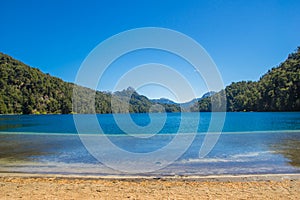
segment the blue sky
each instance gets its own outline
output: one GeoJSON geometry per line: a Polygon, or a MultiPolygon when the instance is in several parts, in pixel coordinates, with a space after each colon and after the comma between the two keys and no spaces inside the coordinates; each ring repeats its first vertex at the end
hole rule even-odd
{"type": "MultiPolygon", "coordinates": [[[[191,37],[203,46],[210,55],[218,67],[226,86],[234,81],[247,80],[256,80],[269,69],[276,66],[300,45],[300,0],[232,1],[213,0],[209,1],[194,0],[186,1],[157,0],[142,1],[67,1],[11,0],[0,2],[1,10],[0,51],[16,58],[31,66],[39,68],[44,72],[61,78],[66,81],[73,82],[81,63],[93,48],[106,39],[120,32],[139,27],[162,27],[172,29],[183,33],[191,37]]],[[[164,97],[172,97],[168,94],[164,94],[155,89],[148,88],[140,91],[151,98],[164,97]]],[[[206,90],[200,85],[196,95],[201,96],[206,90]]],[[[104,83],[100,88],[106,90],[111,88],[104,83]]]]}

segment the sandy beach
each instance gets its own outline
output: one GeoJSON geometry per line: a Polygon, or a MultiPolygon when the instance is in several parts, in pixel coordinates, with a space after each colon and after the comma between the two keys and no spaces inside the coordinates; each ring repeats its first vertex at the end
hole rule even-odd
{"type": "Polygon", "coordinates": [[[107,178],[85,177],[57,176],[19,175],[13,175],[5,174],[0,176],[0,190],[1,192],[0,199],[299,199],[300,193],[300,182],[299,175],[292,176],[280,175],[250,176],[244,176],[232,177],[228,176],[208,177],[170,178],[107,178]]]}

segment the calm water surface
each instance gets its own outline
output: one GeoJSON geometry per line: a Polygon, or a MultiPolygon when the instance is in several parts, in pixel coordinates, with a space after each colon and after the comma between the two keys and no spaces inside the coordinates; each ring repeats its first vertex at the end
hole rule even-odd
{"type": "MultiPolygon", "coordinates": [[[[194,119],[200,114],[200,120],[196,137],[191,145],[185,153],[171,165],[158,171],[150,172],[143,175],[198,175],[221,174],[234,174],[285,173],[300,173],[300,112],[290,113],[227,113],[224,128],[217,143],[209,154],[204,158],[199,158],[199,152],[210,121],[210,113],[189,113],[188,115],[191,126],[184,127],[184,133],[190,134],[193,123],[197,123],[194,119]]],[[[50,173],[73,174],[108,175],[114,174],[119,175],[127,174],[109,168],[89,154],[78,136],[72,115],[1,115],[0,120],[0,171],[7,172],[50,173]]],[[[114,144],[127,151],[137,153],[147,153],[162,148],[173,140],[179,128],[181,113],[169,113],[166,122],[157,135],[147,138],[136,138],[128,135],[117,126],[111,114],[97,115],[98,120],[105,134],[114,144]]],[[[149,114],[132,114],[132,118],[135,123],[141,126],[147,126],[150,122],[149,114]]],[[[89,115],[85,115],[84,122],[91,134],[97,133],[97,127],[89,121],[89,115]]],[[[119,155],[111,154],[111,160],[117,162],[121,159],[119,155]]],[[[159,120],[164,114],[155,114],[154,117],[159,120]]],[[[168,153],[173,154],[177,149],[173,149],[168,153]]],[[[88,137],[104,137],[97,135],[91,135],[88,137]]]]}

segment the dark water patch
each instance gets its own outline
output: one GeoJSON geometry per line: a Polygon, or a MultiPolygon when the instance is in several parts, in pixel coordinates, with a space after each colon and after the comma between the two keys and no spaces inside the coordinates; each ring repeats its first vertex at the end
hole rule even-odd
{"type": "Polygon", "coordinates": [[[293,166],[298,167],[300,168],[300,133],[297,134],[289,135],[287,133],[286,137],[278,141],[279,142],[275,144],[270,147],[273,148],[275,152],[282,155],[286,158],[288,159],[288,163],[293,166]]]}
{"type": "Polygon", "coordinates": [[[50,148],[50,147],[45,141],[41,140],[33,139],[27,136],[23,135],[11,135],[1,134],[0,137],[0,159],[8,161],[33,161],[37,156],[46,155],[50,152],[46,150],[50,148]]]}

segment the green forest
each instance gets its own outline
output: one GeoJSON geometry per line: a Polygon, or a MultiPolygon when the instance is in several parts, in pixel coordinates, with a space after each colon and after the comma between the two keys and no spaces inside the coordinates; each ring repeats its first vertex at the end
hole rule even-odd
{"type": "MultiPolygon", "coordinates": [[[[146,97],[137,93],[132,87],[125,90],[113,93],[107,92],[96,91],[69,83],[45,73],[41,72],[39,69],[30,67],[23,63],[7,55],[0,53],[0,114],[44,114],[55,113],[59,114],[80,113],[123,113],[127,112],[134,113],[159,112],[181,112],[180,104],[157,103],[150,100],[146,97]],[[72,99],[74,86],[76,89],[76,99],[72,99]],[[72,105],[73,100],[77,103],[72,105]],[[112,102],[114,103],[112,111],[112,102]]],[[[290,54],[286,60],[277,67],[271,69],[257,81],[243,81],[230,84],[225,89],[214,94],[210,97],[203,98],[191,106],[191,111],[211,111],[211,100],[224,98],[225,105],[227,111],[300,111],[300,46],[295,52],[290,54]]]]}
{"type": "Polygon", "coordinates": [[[209,97],[200,100],[190,109],[193,111],[211,111],[211,103],[212,99],[219,99],[226,96],[226,100],[222,101],[226,103],[226,110],[231,112],[240,111],[300,111],[300,47],[298,47],[296,51],[290,54],[286,60],[277,67],[271,69],[257,81],[244,81],[233,83],[228,86],[223,90],[209,97]]]}
{"type": "MultiPolygon", "coordinates": [[[[23,63],[14,59],[7,55],[0,53],[0,114],[47,114],[54,113],[58,114],[81,113],[110,113],[114,112],[119,113],[129,112],[142,113],[148,112],[148,110],[155,105],[147,97],[140,95],[131,88],[115,93],[95,91],[84,87],[77,86],[72,83],[68,83],[58,78],[45,74],[38,69],[30,67],[23,63]],[[76,87],[76,97],[78,100],[73,109],[72,107],[73,87],[76,87]],[[117,102],[113,111],[111,108],[111,100],[114,96],[114,102],[117,102]],[[129,108],[126,106],[129,102],[129,108]]],[[[159,104],[168,112],[179,112],[181,108],[177,105],[159,104]]],[[[154,108],[152,112],[158,112],[154,108]]]]}

